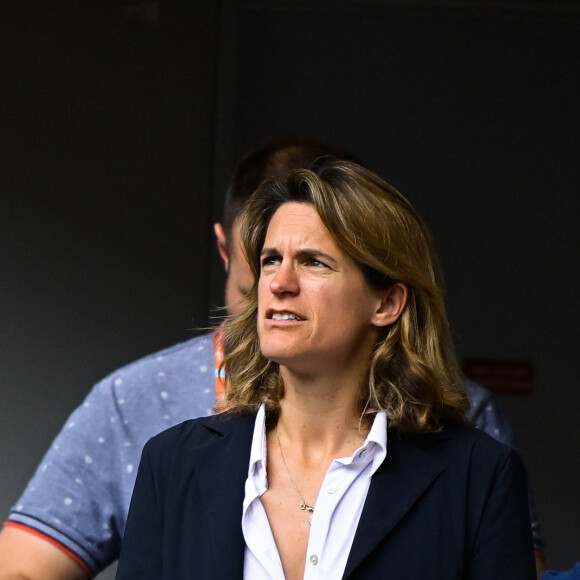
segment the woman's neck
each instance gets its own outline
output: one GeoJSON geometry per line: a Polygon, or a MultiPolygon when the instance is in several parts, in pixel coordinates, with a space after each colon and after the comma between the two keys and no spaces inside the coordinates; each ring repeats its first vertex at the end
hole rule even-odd
{"type": "Polygon", "coordinates": [[[278,420],[278,429],[291,444],[302,451],[306,455],[311,455],[319,460],[325,457],[343,457],[351,455],[364,441],[370,427],[370,420],[361,420],[359,405],[359,386],[361,378],[348,381],[321,377],[298,377],[281,367],[281,377],[284,383],[284,396],[280,403],[280,412],[278,420]]]}

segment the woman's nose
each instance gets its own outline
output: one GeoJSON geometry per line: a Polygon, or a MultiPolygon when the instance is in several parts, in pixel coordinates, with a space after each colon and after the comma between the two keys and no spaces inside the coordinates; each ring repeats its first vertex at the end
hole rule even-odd
{"type": "Polygon", "coordinates": [[[276,273],[271,280],[270,285],[270,289],[273,294],[278,294],[289,293],[294,294],[298,293],[299,287],[297,273],[292,264],[282,262],[276,273]]]}

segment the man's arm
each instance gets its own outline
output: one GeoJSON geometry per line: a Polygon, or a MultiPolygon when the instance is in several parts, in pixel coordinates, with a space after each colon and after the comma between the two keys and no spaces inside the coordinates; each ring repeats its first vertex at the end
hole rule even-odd
{"type": "Polygon", "coordinates": [[[44,539],[26,531],[13,527],[5,526],[0,533],[0,580],[86,580],[91,577],[70,557],[63,551],[44,539]]]}
{"type": "Polygon", "coordinates": [[[118,558],[131,494],[143,445],[152,436],[172,425],[196,415],[205,415],[215,401],[213,366],[213,335],[209,334],[151,355],[118,370],[96,385],[82,404],[74,411],[49,449],[23,493],[10,512],[6,525],[11,531],[2,532],[2,557],[9,560],[0,560],[0,579],[23,579],[19,568],[4,568],[9,564],[15,567],[21,558],[27,567],[38,542],[48,550],[54,548],[47,557],[70,565],[67,556],[87,571],[84,576],[53,575],[40,578],[86,578],[97,574],[118,558]],[[25,548],[12,547],[14,528],[26,535],[19,537],[25,548]],[[39,540],[30,546],[29,540],[39,540]]]}
{"type": "MultiPolygon", "coordinates": [[[[123,471],[123,466],[137,460],[126,460],[127,452],[139,453],[140,448],[137,443],[124,449],[123,444],[125,438],[123,429],[124,417],[121,413],[125,406],[114,407],[118,398],[111,381],[107,380],[97,385],[68,419],[46,453],[32,478],[8,515],[6,531],[15,529],[45,544],[82,564],[92,574],[99,572],[118,555],[125,516],[124,495],[130,492],[133,481],[130,473],[123,471]]],[[[12,554],[7,549],[2,552],[15,563],[27,553],[15,550],[12,554]]]]}

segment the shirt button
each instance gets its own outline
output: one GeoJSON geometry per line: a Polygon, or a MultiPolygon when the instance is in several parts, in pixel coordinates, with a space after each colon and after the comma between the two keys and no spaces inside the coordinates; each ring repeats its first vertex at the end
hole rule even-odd
{"type": "Polygon", "coordinates": [[[310,557],[310,561],[312,565],[316,566],[318,562],[318,556],[316,555],[311,555],[310,557]]]}
{"type": "Polygon", "coordinates": [[[331,485],[333,484],[329,485],[328,485],[326,489],[327,493],[332,494],[334,494],[337,490],[337,489],[336,485],[331,485]]]}
{"type": "Polygon", "coordinates": [[[360,451],[359,457],[361,457],[361,458],[367,455],[368,451],[368,449],[364,448],[366,449],[361,450],[361,453],[360,451]]]}

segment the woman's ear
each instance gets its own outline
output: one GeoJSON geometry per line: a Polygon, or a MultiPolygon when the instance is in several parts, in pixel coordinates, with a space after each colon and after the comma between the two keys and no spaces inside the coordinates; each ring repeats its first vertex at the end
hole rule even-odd
{"type": "Polygon", "coordinates": [[[382,298],[379,307],[375,313],[372,322],[375,326],[384,327],[388,326],[396,322],[403,312],[407,304],[408,298],[408,289],[406,285],[400,282],[397,282],[386,290],[381,291],[382,298]]]}

